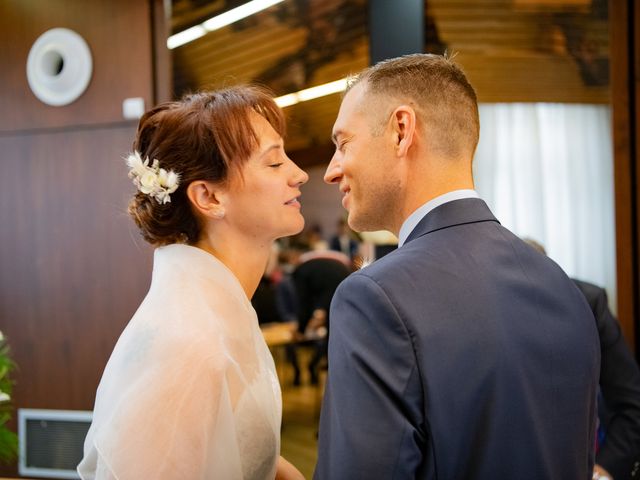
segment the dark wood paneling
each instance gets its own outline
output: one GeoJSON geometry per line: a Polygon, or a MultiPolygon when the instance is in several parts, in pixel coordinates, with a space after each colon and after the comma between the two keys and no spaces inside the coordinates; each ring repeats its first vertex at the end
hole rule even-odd
{"type": "Polygon", "coordinates": [[[0,328],[8,338],[19,369],[16,374],[15,403],[17,407],[75,409],[92,409],[95,392],[102,370],[119,334],[137,307],[149,285],[151,250],[143,244],[126,212],[127,201],[133,190],[121,156],[129,150],[134,128],[129,126],[112,129],[86,130],[0,138],[3,174],[0,178],[0,265],[0,328]]]}
{"type": "Polygon", "coordinates": [[[87,1],[83,0],[3,0],[0,4],[0,82],[2,86],[0,90],[0,132],[78,125],[99,124],[122,121],[122,100],[131,97],[143,97],[148,108],[153,101],[152,45],[150,1],[134,0],[87,1]],[[64,107],[52,107],[40,102],[29,89],[26,73],[26,64],[30,47],[43,32],[55,27],[69,28],[79,33],[87,42],[93,55],[93,76],[86,92],[76,102],[64,107]]]}
{"type": "Polygon", "coordinates": [[[640,109],[637,108],[637,75],[634,71],[638,56],[638,29],[640,22],[633,23],[634,0],[610,0],[611,38],[611,63],[614,157],[614,166],[616,225],[618,316],[627,341],[632,347],[636,346],[635,334],[638,315],[638,253],[639,249],[637,231],[639,221],[637,217],[637,184],[634,179],[638,161],[637,143],[638,135],[637,128],[640,109]]]}
{"type": "Polygon", "coordinates": [[[152,57],[154,72],[154,103],[157,104],[162,102],[169,101],[173,98],[173,82],[170,50],[166,47],[167,38],[170,34],[169,30],[170,20],[170,13],[164,9],[165,0],[151,0],[153,37],[153,53],[152,57]]]}
{"type": "Polygon", "coordinates": [[[633,183],[631,189],[632,196],[633,227],[632,231],[633,253],[633,288],[631,293],[633,304],[633,313],[632,330],[629,334],[635,333],[635,346],[636,356],[640,361],[640,225],[640,150],[639,146],[640,136],[640,5],[635,1],[630,1],[630,7],[632,11],[629,16],[633,19],[632,25],[633,35],[629,48],[632,53],[629,57],[628,63],[631,73],[630,90],[633,94],[633,103],[634,109],[632,121],[630,122],[633,133],[632,145],[630,158],[631,162],[630,177],[633,183]]]}
{"type": "MultiPolygon", "coordinates": [[[[0,136],[0,226],[0,329],[6,335],[18,368],[13,377],[16,382],[13,399],[16,415],[18,408],[70,409],[91,410],[102,371],[119,335],[139,304],[149,286],[152,251],[142,241],[126,212],[126,204],[133,190],[121,157],[130,147],[135,128],[129,125],[110,129],[103,128],[14,136],[0,136]]],[[[15,466],[0,467],[0,475],[14,475],[17,471],[15,466]]],[[[16,431],[17,423],[15,416],[9,426],[16,431]]]]}
{"type": "MultiPolygon", "coordinates": [[[[9,0],[0,3],[0,168],[0,328],[7,337],[18,367],[13,403],[16,408],[92,409],[99,379],[115,342],[147,291],[150,282],[152,249],[144,244],[125,210],[134,188],[127,176],[122,157],[130,150],[138,122],[122,121],[122,99],[130,97],[144,97],[148,109],[154,100],[165,100],[170,94],[169,68],[162,0],[9,0]],[[74,103],[61,107],[44,106],[28,89],[25,64],[30,46],[41,33],[55,27],[69,27],[85,37],[93,53],[94,73],[88,91],[74,103]]],[[[0,469],[0,476],[17,473],[15,466],[0,469]]]]}

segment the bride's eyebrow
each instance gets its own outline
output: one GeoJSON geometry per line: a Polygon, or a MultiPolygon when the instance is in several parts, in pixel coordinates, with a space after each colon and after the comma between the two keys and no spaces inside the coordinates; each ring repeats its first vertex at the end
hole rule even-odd
{"type": "Polygon", "coordinates": [[[260,155],[260,158],[263,158],[267,156],[271,151],[276,150],[282,148],[283,144],[281,143],[274,143],[265,148],[260,155]]]}

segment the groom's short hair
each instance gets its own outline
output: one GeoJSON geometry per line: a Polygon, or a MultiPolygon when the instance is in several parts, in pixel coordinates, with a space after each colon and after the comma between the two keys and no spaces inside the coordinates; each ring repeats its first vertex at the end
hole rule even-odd
{"type": "Polygon", "coordinates": [[[380,130],[382,124],[386,122],[392,110],[401,103],[409,103],[414,107],[418,116],[426,126],[425,131],[427,144],[431,150],[447,158],[455,158],[468,155],[472,157],[479,139],[479,118],[476,94],[461,68],[446,56],[430,54],[413,54],[379,62],[350,80],[348,90],[358,83],[364,83],[367,94],[372,96],[369,106],[378,107],[378,116],[384,113],[384,118],[373,119],[377,124],[372,128],[380,130]]]}

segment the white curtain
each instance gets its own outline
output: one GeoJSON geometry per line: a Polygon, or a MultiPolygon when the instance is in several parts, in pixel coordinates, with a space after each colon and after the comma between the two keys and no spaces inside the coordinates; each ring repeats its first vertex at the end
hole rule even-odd
{"type": "Polygon", "coordinates": [[[548,254],[571,276],[606,287],[612,309],[616,311],[615,228],[614,219],[613,162],[609,105],[593,105],[530,103],[480,104],[481,135],[474,163],[474,175],[477,191],[487,202],[500,222],[519,236],[532,238],[545,246],[548,254]]]}

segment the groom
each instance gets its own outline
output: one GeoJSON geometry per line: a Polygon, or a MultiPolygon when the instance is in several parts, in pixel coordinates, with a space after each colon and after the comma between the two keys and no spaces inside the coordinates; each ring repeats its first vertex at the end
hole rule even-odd
{"type": "Polygon", "coordinates": [[[592,313],[580,292],[556,264],[539,254],[502,226],[473,189],[472,159],[480,133],[476,95],[461,70],[446,57],[418,54],[381,62],[360,74],[345,95],[332,133],[336,149],[324,179],[339,186],[350,225],[355,231],[388,230],[399,236],[399,249],[344,280],[331,303],[332,329],[329,345],[329,373],[321,417],[318,464],[313,478],[321,480],[392,479],[588,479],[592,472],[599,357],[598,337],[592,313]]]}

